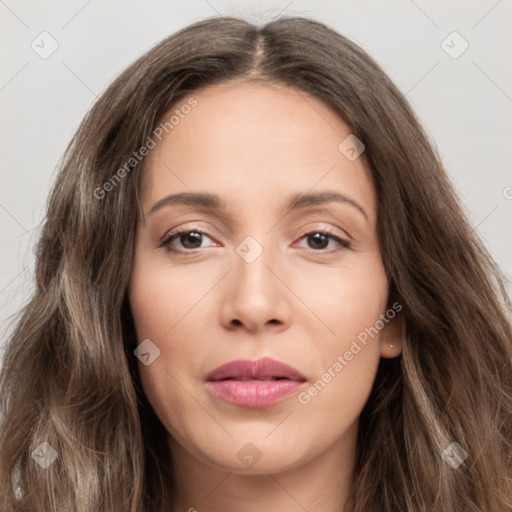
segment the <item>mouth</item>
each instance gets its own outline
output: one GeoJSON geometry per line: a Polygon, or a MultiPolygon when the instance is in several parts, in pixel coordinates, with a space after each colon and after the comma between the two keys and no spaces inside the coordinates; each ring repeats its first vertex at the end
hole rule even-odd
{"type": "Polygon", "coordinates": [[[255,361],[247,360],[236,360],[221,366],[209,373],[206,378],[207,387],[214,395],[229,403],[243,407],[265,407],[273,404],[297,392],[306,383],[306,378],[295,368],[270,358],[264,358],[255,361]]]}
{"type": "Polygon", "coordinates": [[[252,382],[271,381],[282,380],[292,380],[294,379],[289,379],[285,377],[279,377],[273,376],[271,377],[257,377],[250,379],[252,378],[240,377],[229,377],[231,378],[213,380],[211,381],[228,380],[234,380],[243,382],[247,381],[252,382]]]}
{"type": "Polygon", "coordinates": [[[225,364],[217,368],[208,374],[205,380],[209,381],[234,380],[245,381],[268,381],[277,380],[306,381],[305,377],[296,369],[282,362],[269,358],[264,358],[255,361],[242,359],[233,361],[225,364]]]}

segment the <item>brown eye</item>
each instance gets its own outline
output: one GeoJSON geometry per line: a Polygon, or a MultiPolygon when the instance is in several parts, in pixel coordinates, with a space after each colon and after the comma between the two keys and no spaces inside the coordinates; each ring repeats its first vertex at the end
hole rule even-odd
{"type": "MultiPolygon", "coordinates": [[[[301,239],[306,239],[308,243],[310,249],[316,252],[323,251],[327,248],[331,240],[335,242],[339,245],[345,248],[350,248],[350,242],[339,237],[335,235],[328,231],[313,231],[305,234],[301,239]]],[[[332,252],[331,250],[326,252],[332,252]]]]}
{"type": "Polygon", "coordinates": [[[211,238],[206,233],[198,229],[190,229],[176,232],[170,235],[162,242],[161,246],[165,248],[168,251],[181,252],[185,252],[201,248],[203,237],[211,238]],[[175,247],[176,241],[182,246],[177,249],[175,247]]]}

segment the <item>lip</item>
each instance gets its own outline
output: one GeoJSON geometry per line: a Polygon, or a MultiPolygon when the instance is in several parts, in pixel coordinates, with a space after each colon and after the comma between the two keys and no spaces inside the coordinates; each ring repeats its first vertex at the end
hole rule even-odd
{"type": "Polygon", "coordinates": [[[256,361],[241,359],[227,363],[215,369],[207,375],[206,382],[208,389],[216,396],[234,405],[253,408],[269,406],[297,392],[306,382],[306,378],[296,369],[286,364],[271,358],[263,358],[256,361]]]}

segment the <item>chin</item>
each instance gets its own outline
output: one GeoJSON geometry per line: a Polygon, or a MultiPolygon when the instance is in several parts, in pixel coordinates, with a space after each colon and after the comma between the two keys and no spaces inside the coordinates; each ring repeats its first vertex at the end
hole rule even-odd
{"type": "Polygon", "coordinates": [[[268,429],[264,435],[256,437],[242,436],[226,440],[216,445],[208,444],[204,446],[200,457],[206,462],[225,471],[242,475],[265,475],[269,473],[277,473],[293,469],[306,462],[307,454],[298,452],[296,447],[304,444],[287,436],[277,436],[272,440],[264,438],[268,435],[268,429]],[[284,442],[286,438],[289,442],[289,446],[284,442]]]}

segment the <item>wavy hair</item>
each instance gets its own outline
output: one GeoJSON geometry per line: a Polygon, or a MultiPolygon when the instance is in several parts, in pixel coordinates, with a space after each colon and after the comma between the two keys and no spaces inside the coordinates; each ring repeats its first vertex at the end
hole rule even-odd
{"type": "Polygon", "coordinates": [[[389,301],[399,300],[407,333],[400,358],[381,360],[374,386],[360,418],[355,472],[345,512],[503,512],[512,510],[512,348],[511,303],[505,287],[505,278],[472,228],[435,149],[405,98],[375,61],[357,45],[320,22],[301,17],[282,17],[259,27],[237,17],[216,17],[197,22],[166,38],[129,66],[104,92],[85,117],[66,150],[50,195],[37,251],[34,291],[17,318],[7,342],[0,379],[0,509],[7,512],[167,512],[173,491],[173,470],[169,454],[164,450],[166,431],[144,396],[133,352],[137,343],[127,297],[127,285],[133,261],[134,237],[140,204],[138,194],[145,163],[132,157],[147,142],[159,120],[174,104],[202,88],[229,81],[244,80],[283,84],[318,98],[338,115],[365,145],[364,159],[378,197],[378,239],[389,284],[389,301]],[[455,441],[468,452],[467,458],[456,470],[444,461],[440,453],[455,441]],[[32,457],[45,441],[57,452],[57,459],[44,470],[32,457]]]}

